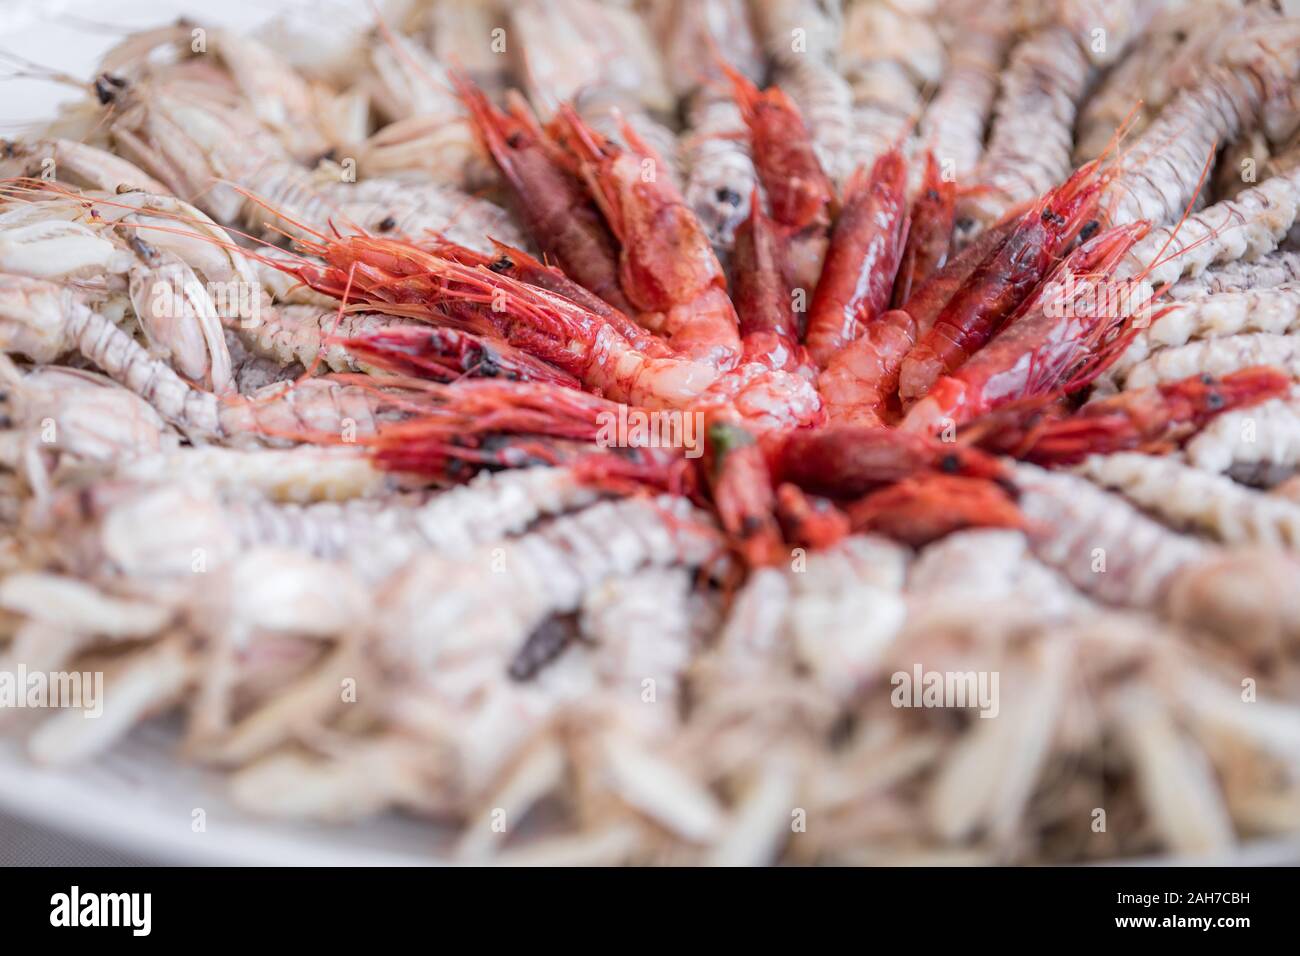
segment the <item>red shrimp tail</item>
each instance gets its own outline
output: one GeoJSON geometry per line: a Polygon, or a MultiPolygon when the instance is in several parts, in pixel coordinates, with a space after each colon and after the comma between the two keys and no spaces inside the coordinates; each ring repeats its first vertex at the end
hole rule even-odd
{"type": "Polygon", "coordinates": [[[853,530],[879,533],[916,548],[955,532],[973,528],[1002,528],[1023,529],[1027,524],[1007,488],[994,481],[939,474],[925,474],[912,477],[867,495],[849,507],[848,514],[853,530]]]}
{"type": "Polygon", "coordinates": [[[905,430],[934,435],[940,435],[944,429],[962,425],[982,411],[978,404],[980,397],[978,389],[972,389],[959,377],[946,375],[938,378],[923,398],[911,406],[898,427],[905,430]]]}
{"type": "Polygon", "coordinates": [[[917,343],[902,360],[899,376],[899,398],[903,408],[908,410],[925,396],[937,380],[949,371],[949,361],[937,350],[932,342],[923,340],[917,343]]]}

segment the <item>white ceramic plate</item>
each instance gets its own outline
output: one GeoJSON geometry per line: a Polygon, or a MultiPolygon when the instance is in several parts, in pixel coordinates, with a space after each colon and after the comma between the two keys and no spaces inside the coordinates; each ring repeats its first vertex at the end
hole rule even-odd
{"type": "MultiPolygon", "coordinates": [[[[327,827],[253,820],[229,805],[221,777],[182,762],[174,756],[176,728],[154,724],[143,727],[105,757],[71,771],[54,771],[32,765],[15,739],[0,737],[0,808],[42,826],[71,833],[147,861],[208,865],[415,865],[437,863],[442,848],[436,827],[392,816],[354,827],[327,827]],[[195,810],[203,810],[204,829],[195,832],[195,810]]],[[[227,0],[220,4],[166,0],[115,0],[110,11],[97,0],[0,0],[0,53],[13,53],[41,66],[88,80],[101,55],[126,32],[171,22],[180,16],[247,30],[290,6],[313,6],[312,0],[227,0]]],[[[0,135],[16,134],[31,124],[52,117],[60,103],[80,97],[77,90],[45,80],[15,77],[13,63],[0,56],[0,135]]],[[[1228,860],[1202,861],[1268,865],[1300,863],[1299,839],[1257,844],[1228,860]]]]}
{"type": "Polygon", "coordinates": [[[394,866],[435,864],[445,848],[438,844],[439,829],[414,820],[390,816],[353,826],[311,825],[253,819],[234,808],[225,797],[226,783],[220,776],[181,761],[173,754],[179,735],[177,727],[156,723],[141,727],[104,757],[69,770],[53,770],[33,765],[14,738],[0,738],[0,808],[37,826],[76,835],[91,844],[114,849],[144,862],[181,865],[394,866]]]}

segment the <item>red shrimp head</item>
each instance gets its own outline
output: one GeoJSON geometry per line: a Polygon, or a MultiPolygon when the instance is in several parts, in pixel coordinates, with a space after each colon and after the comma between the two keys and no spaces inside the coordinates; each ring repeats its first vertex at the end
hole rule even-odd
{"type": "Polygon", "coordinates": [[[1100,171],[1100,158],[1082,165],[1062,184],[1044,195],[1032,209],[1042,224],[1047,236],[1046,244],[1054,250],[1060,250],[1087,227],[1096,230],[1090,224],[1099,217],[1103,189],[1116,174],[1116,167],[1100,171]]]}
{"type": "Polygon", "coordinates": [[[1030,295],[989,343],[952,372],[939,378],[909,411],[902,426],[909,430],[932,432],[951,424],[959,424],[1009,403],[1057,393],[1069,394],[1087,385],[1116,360],[1131,339],[1136,320],[1147,317],[1147,303],[1132,301],[1130,296],[1141,291],[1140,276],[1117,288],[1109,281],[1118,263],[1148,231],[1148,223],[1140,221],[1099,232],[1076,247],[1030,295]]]}
{"type": "Polygon", "coordinates": [[[537,246],[557,260],[567,276],[618,310],[631,311],[619,285],[614,237],[583,189],[575,162],[547,137],[526,103],[516,93],[510,96],[508,113],[497,108],[486,95],[455,69],[448,74],[467,112],[477,139],[494,161],[511,190],[518,211],[537,246]]]}
{"type": "Polygon", "coordinates": [[[1189,423],[1198,429],[1211,419],[1227,411],[1252,406],[1268,400],[1286,395],[1291,388],[1292,380],[1285,372],[1269,366],[1258,366],[1240,370],[1220,378],[1208,375],[1195,376],[1158,386],[1160,392],[1169,406],[1170,420],[1189,423]]]}
{"type": "Polygon", "coordinates": [[[667,175],[665,163],[625,123],[622,133],[629,147],[624,150],[589,127],[569,104],[561,105],[551,126],[552,134],[573,155],[595,201],[621,245],[619,272],[621,288],[635,307],[648,312],[665,312],[678,304],[694,300],[712,286],[725,290],[725,278],[704,230],[667,175]]]}
{"type": "Polygon", "coordinates": [[[943,179],[938,161],[932,151],[927,153],[925,175],[920,193],[914,199],[910,213],[911,227],[895,284],[893,301],[895,306],[902,306],[910,298],[912,291],[947,262],[954,226],[957,192],[956,181],[943,179]]]}
{"type": "Polygon", "coordinates": [[[983,447],[1047,466],[1067,466],[1081,461],[1089,455],[1138,450],[1152,453],[1169,451],[1196,433],[1217,415],[1287,394],[1292,384],[1289,375],[1267,366],[1245,369],[1220,378],[1201,374],[1152,388],[1132,390],[1086,405],[1073,414],[1061,415],[1059,407],[1044,399],[1008,407],[972,425],[962,439],[975,441],[983,447]]]}
{"type": "Polygon", "coordinates": [[[731,82],[734,96],[750,134],[752,156],[758,176],[767,194],[773,217],[777,222],[793,231],[802,229],[827,217],[835,195],[834,189],[812,146],[813,139],[797,106],[780,88],[774,86],[762,92],[744,75],[724,62],[720,66],[731,82]]]}

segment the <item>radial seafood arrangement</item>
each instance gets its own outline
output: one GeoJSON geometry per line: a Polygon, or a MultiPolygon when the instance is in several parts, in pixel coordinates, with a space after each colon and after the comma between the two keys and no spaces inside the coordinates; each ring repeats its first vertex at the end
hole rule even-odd
{"type": "Polygon", "coordinates": [[[254,37],[189,20],[123,36],[55,119],[0,146],[0,376],[3,380],[0,672],[103,674],[102,711],[0,709],[34,761],[62,767],[97,758],[148,719],[181,724],[177,759],[224,772],[235,805],[260,817],[352,823],[392,813],[428,820],[430,856],[469,862],[733,864],[1100,861],[1164,854],[1209,858],[1300,831],[1300,104],[1300,22],[1275,3],[1225,0],[511,0],[436,0],[280,16],[254,37]]]}

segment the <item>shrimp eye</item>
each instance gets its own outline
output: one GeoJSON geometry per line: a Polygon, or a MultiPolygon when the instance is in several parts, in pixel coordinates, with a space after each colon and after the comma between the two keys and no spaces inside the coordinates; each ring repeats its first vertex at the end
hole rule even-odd
{"type": "Polygon", "coordinates": [[[926,192],[926,199],[930,201],[938,201],[940,197],[938,191],[934,189],[928,189],[926,192]]]}
{"type": "Polygon", "coordinates": [[[381,232],[388,232],[395,228],[396,224],[397,224],[395,218],[391,215],[387,216],[378,224],[377,229],[381,232]]]}
{"type": "Polygon", "coordinates": [[[968,231],[974,227],[975,223],[974,219],[970,217],[961,217],[956,221],[955,225],[956,231],[963,233],[968,231]]]}
{"type": "Polygon", "coordinates": [[[741,195],[733,190],[725,187],[721,187],[715,191],[715,197],[718,202],[728,204],[734,208],[739,206],[742,201],[741,195]]]}
{"type": "Polygon", "coordinates": [[[1096,220],[1091,220],[1083,226],[1080,232],[1080,240],[1086,241],[1096,234],[1100,228],[1100,223],[1096,220]]]}
{"type": "Polygon", "coordinates": [[[112,102],[120,91],[125,85],[125,81],[106,72],[95,79],[94,89],[97,97],[102,105],[106,105],[112,102]]]}
{"type": "Polygon", "coordinates": [[[483,377],[492,378],[499,377],[502,373],[502,368],[497,360],[497,356],[489,349],[484,349],[481,354],[479,360],[476,364],[479,372],[483,377]]]}
{"type": "Polygon", "coordinates": [[[949,474],[956,474],[960,469],[961,465],[959,457],[954,453],[951,452],[944,455],[939,462],[939,467],[942,472],[949,474]]]}
{"type": "Polygon", "coordinates": [[[520,148],[523,142],[523,137],[521,133],[516,132],[508,136],[506,140],[507,145],[511,148],[514,149],[520,148]]]}
{"type": "Polygon", "coordinates": [[[503,254],[491,263],[488,268],[492,271],[498,273],[503,273],[513,268],[514,264],[508,255],[503,254]]]}
{"type": "Polygon", "coordinates": [[[1222,394],[1217,392],[1211,392],[1207,394],[1205,401],[1206,408],[1210,410],[1217,410],[1221,409],[1225,406],[1226,402],[1222,394]]]}
{"type": "Polygon", "coordinates": [[[1203,373],[1199,378],[1200,383],[1206,385],[1210,385],[1214,384],[1214,377],[1208,373],[1203,373]]]}

